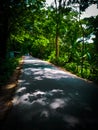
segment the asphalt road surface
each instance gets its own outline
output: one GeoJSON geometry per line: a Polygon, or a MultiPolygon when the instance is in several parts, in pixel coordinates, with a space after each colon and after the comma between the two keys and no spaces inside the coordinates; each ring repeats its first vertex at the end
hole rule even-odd
{"type": "Polygon", "coordinates": [[[91,82],[88,82],[66,71],[61,70],[58,68],[52,65],[47,62],[34,58],[30,56],[25,56],[23,65],[22,72],[18,81],[18,86],[16,90],[15,95],[13,98],[13,107],[11,111],[9,112],[7,117],[1,129],[2,130],[58,130],[88,130],[86,129],[94,130],[98,130],[98,87],[91,82]]]}

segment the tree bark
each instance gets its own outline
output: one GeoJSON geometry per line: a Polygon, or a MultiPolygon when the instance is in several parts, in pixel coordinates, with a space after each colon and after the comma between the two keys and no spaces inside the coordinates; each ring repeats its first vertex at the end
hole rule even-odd
{"type": "Polygon", "coordinates": [[[5,59],[6,55],[7,45],[8,29],[8,12],[6,11],[8,11],[5,3],[4,2],[0,2],[0,61],[4,59],[5,59]]]}
{"type": "Polygon", "coordinates": [[[59,56],[59,33],[58,24],[57,22],[56,33],[56,58],[60,57],[59,56]]]}
{"type": "MultiPolygon", "coordinates": [[[[59,56],[59,20],[60,20],[60,17],[59,17],[60,16],[60,10],[59,10],[59,7],[57,6],[57,1],[55,0],[55,6],[56,6],[56,38],[55,38],[55,44],[56,44],[56,59],[58,59],[59,56]]],[[[60,4],[60,3],[59,4],[60,4]]],[[[59,5],[60,6],[60,5],[59,5]]]]}

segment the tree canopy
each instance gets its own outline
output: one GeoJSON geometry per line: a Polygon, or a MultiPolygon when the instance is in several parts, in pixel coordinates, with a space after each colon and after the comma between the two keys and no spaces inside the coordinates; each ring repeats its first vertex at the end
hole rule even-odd
{"type": "Polygon", "coordinates": [[[66,0],[68,1],[62,0],[54,0],[54,3],[47,7],[45,2],[47,2],[44,0],[3,0],[5,1],[0,1],[0,60],[1,64],[3,60],[4,59],[10,57],[9,53],[13,51],[13,52],[16,51],[21,53],[21,55],[28,53],[32,54],[33,56],[41,58],[53,62],[53,63],[63,67],[82,77],[97,81],[98,73],[98,66],[97,68],[98,60],[98,23],[98,16],[94,17],[87,18],[81,19],[79,17],[82,11],[83,11],[92,4],[98,4],[97,0],[66,0]],[[74,9],[77,5],[80,10],[80,12],[74,9]],[[89,43],[89,39],[92,39],[93,43],[89,43]]]}

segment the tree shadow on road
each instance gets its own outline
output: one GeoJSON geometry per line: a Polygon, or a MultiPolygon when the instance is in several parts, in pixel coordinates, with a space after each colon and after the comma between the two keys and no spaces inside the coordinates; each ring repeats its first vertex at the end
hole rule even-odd
{"type": "Polygon", "coordinates": [[[54,130],[58,129],[63,130],[77,130],[92,129],[97,130],[98,128],[98,88],[91,83],[89,83],[69,73],[59,70],[53,66],[37,59],[37,60],[33,58],[27,57],[26,61],[24,61],[24,65],[23,67],[22,74],[19,79],[18,84],[18,86],[15,95],[13,99],[13,108],[6,119],[5,126],[2,127],[2,130],[6,130],[11,129],[18,130],[22,129],[27,130],[54,130]]]}

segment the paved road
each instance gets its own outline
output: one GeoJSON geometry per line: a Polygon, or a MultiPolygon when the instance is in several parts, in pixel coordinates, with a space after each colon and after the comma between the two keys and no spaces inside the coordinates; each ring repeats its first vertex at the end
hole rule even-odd
{"type": "Polygon", "coordinates": [[[70,72],[65,72],[59,69],[44,61],[30,57],[31,56],[25,56],[24,63],[21,76],[20,77],[18,81],[18,86],[15,95],[13,99],[13,107],[11,111],[8,115],[6,120],[2,128],[2,130],[52,130],[85,130],[89,129],[94,130],[98,130],[98,87],[93,84],[81,79],[76,76],[69,73],[70,72]]]}

